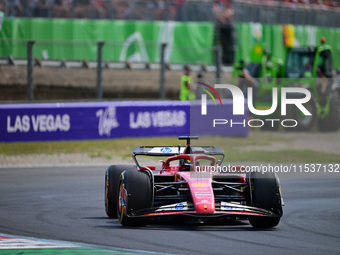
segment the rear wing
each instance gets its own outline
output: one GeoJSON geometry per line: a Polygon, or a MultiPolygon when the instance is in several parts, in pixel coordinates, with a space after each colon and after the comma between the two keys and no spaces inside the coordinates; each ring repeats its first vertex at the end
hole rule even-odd
{"type": "MultiPolygon", "coordinates": [[[[139,146],[141,147],[136,147],[132,150],[134,155],[156,156],[172,156],[176,155],[183,154],[185,147],[175,146],[162,146],[164,147],[156,146],[139,146]]],[[[194,154],[205,154],[214,156],[215,155],[219,155],[224,156],[224,151],[222,148],[213,146],[192,146],[191,149],[191,153],[194,154]]]]}
{"type": "Polygon", "coordinates": [[[169,146],[165,146],[161,147],[157,146],[141,146],[139,147],[135,147],[133,150],[133,154],[137,155],[154,156],[172,156],[176,155],[183,153],[183,152],[185,148],[180,148],[180,153],[179,152],[179,147],[169,146]]]}
{"type": "MultiPolygon", "coordinates": [[[[149,156],[172,156],[177,155],[185,153],[183,152],[189,147],[185,147],[177,146],[179,147],[171,146],[166,146],[162,147],[156,146],[142,146],[138,147],[133,148],[133,156],[132,156],[137,166],[140,167],[140,166],[136,158],[136,156],[140,155],[149,156]]],[[[225,156],[224,154],[224,150],[222,148],[213,146],[192,146],[194,147],[190,147],[190,154],[204,154],[214,156],[221,156],[219,157],[221,158],[217,159],[217,165],[221,165],[225,156]]]]}
{"type": "Polygon", "coordinates": [[[197,140],[199,136],[179,136],[178,138],[181,140],[187,140],[187,146],[182,148],[180,144],[177,146],[162,146],[164,147],[156,146],[145,146],[135,147],[133,150],[133,157],[138,167],[140,167],[136,158],[136,156],[140,155],[149,156],[173,156],[183,154],[203,154],[213,156],[221,156],[217,161],[217,165],[221,165],[225,156],[223,148],[212,146],[191,146],[190,143],[191,139],[197,140]]]}

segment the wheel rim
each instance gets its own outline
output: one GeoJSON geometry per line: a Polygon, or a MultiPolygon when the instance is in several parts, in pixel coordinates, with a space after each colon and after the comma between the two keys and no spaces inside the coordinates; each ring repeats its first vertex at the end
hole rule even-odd
{"type": "Polygon", "coordinates": [[[127,194],[123,183],[120,183],[119,193],[118,206],[118,214],[120,222],[122,222],[122,220],[123,216],[126,211],[126,200],[127,194]]]}

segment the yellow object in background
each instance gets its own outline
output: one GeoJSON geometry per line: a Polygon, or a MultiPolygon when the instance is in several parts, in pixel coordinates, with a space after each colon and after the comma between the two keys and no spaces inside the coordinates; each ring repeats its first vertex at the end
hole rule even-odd
{"type": "Polygon", "coordinates": [[[284,45],[287,47],[293,47],[295,46],[295,42],[294,27],[293,25],[283,25],[283,35],[284,45]]]}

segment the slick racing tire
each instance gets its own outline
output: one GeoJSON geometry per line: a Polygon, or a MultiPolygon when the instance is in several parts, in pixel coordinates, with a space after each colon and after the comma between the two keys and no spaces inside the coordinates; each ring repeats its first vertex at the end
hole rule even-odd
{"type": "Polygon", "coordinates": [[[331,98],[331,100],[329,106],[329,114],[326,118],[322,119],[319,119],[318,122],[319,131],[323,132],[332,131],[337,131],[338,129],[340,118],[340,108],[339,110],[340,106],[339,96],[337,92],[333,92],[331,98]]]}
{"type": "Polygon", "coordinates": [[[251,202],[252,206],[264,209],[270,211],[276,215],[275,217],[265,217],[267,216],[259,217],[253,217],[249,219],[251,225],[255,228],[271,228],[277,226],[279,222],[282,215],[282,204],[279,180],[275,173],[271,173],[251,172],[250,175],[250,182],[251,202]]]}
{"type": "Polygon", "coordinates": [[[294,105],[287,105],[287,109],[286,116],[285,118],[283,115],[284,119],[292,119],[297,121],[297,126],[293,127],[286,127],[285,130],[288,131],[310,131],[313,127],[315,125],[317,113],[317,109],[315,100],[313,96],[309,99],[311,100],[304,104],[304,105],[308,111],[313,115],[309,116],[305,115],[294,105]]]}
{"type": "Polygon", "coordinates": [[[122,172],[120,178],[119,187],[118,210],[118,218],[120,222],[123,226],[145,226],[147,222],[145,218],[137,219],[132,217],[134,212],[151,207],[151,183],[149,175],[146,171],[136,170],[127,170],[122,172]]]}
{"type": "Polygon", "coordinates": [[[118,195],[119,181],[120,175],[124,170],[128,170],[132,169],[137,170],[136,166],[134,165],[111,165],[107,170],[105,176],[105,209],[106,213],[109,218],[117,218],[117,205],[118,195]]]}

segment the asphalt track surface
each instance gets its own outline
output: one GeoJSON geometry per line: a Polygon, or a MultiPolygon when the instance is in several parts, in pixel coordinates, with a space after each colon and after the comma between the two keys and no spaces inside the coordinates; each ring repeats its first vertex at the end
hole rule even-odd
{"type": "Polygon", "coordinates": [[[105,167],[49,167],[27,168],[0,168],[0,233],[56,240],[77,242],[122,248],[178,254],[335,254],[339,254],[340,250],[340,173],[319,175],[313,174],[282,176],[281,183],[285,204],[283,217],[278,227],[271,230],[255,230],[245,221],[232,221],[222,225],[194,225],[190,224],[150,225],[144,228],[125,228],[120,225],[117,220],[107,219],[104,210],[104,179],[105,167]]]}

